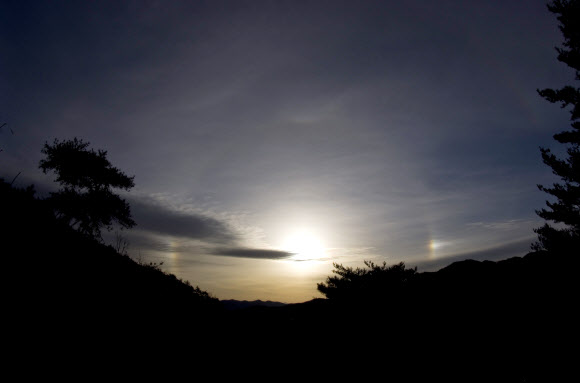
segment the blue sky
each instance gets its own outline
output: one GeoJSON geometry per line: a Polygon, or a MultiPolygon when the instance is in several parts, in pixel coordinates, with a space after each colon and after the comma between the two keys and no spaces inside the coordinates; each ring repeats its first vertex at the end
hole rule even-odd
{"type": "Polygon", "coordinates": [[[41,194],[57,186],[37,169],[43,142],[78,137],[108,151],[112,163],[135,178],[136,187],[125,196],[131,204],[137,227],[125,233],[132,257],[163,263],[163,268],[222,299],[255,299],[299,302],[318,296],[315,285],[331,273],[333,262],[360,267],[365,259],[390,263],[402,261],[428,271],[461,258],[497,259],[526,254],[540,220],[534,213],[547,199],[535,186],[555,181],[541,159],[538,146],[555,147],[551,136],[568,126],[568,114],[537,96],[536,89],[566,85],[574,74],[556,60],[555,46],[562,42],[556,20],[543,1],[413,1],[395,1],[113,1],[93,2],[5,1],[0,7],[2,57],[0,63],[0,117],[13,131],[1,129],[0,176],[11,180],[17,173],[19,187],[34,183],[41,194]]]}

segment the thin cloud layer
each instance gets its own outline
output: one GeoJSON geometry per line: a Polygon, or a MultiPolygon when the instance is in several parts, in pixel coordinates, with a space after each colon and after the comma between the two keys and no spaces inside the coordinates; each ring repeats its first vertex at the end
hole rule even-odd
{"type": "MultiPolygon", "coordinates": [[[[560,127],[569,126],[569,115],[538,97],[535,89],[563,85],[572,78],[555,58],[561,34],[544,1],[518,2],[408,0],[320,1],[244,1],[197,2],[176,0],[169,2],[62,2],[32,1],[0,2],[0,41],[5,59],[1,68],[0,117],[15,133],[0,129],[1,176],[25,187],[28,179],[43,179],[37,168],[43,142],[77,136],[108,152],[112,163],[134,178],[137,186],[145,195],[165,194],[182,196],[168,205],[153,199],[129,198],[140,237],[134,240],[141,250],[159,253],[192,281],[218,273],[215,294],[223,283],[243,276],[261,282],[286,262],[258,262],[290,257],[283,250],[284,238],[299,230],[307,229],[329,248],[370,250],[329,252],[333,259],[360,265],[365,258],[407,261],[465,254],[481,258],[524,253],[528,246],[501,246],[480,253],[471,251],[533,235],[535,209],[544,206],[544,196],[534,185],[552,183],[552,173],[543,166],[538,147],[548,145],[560,127]],[[182,262],[207,257],[224,267],[219,269],[181,268],[182,262]],[[186,210],[183,201],[194,201],[199,210],[186,210]],[[241,212],[239,221],[227,215],[241,212]]],[[[295,262],[302,284],[307,262],[295,262]]],[[[307,281],[313,291],[320,279],[307,281]]],[[[272,295],[246,298],[281,299],[272,295]]],[[[52,190],[36,183],[38,191],[52,190]]],[[[303,289],[302,298],[314,294],[303,289]]]]}
{"type": "MultiPolygon", "coordinates": [[[[266,249],[243,247],[237,246],[241,238],[229,224],[218,219],[205,215],[186,212],[176,211],[153,200],[144,198],[139,199],[133,198],[130,202],[132,212],[140,231],[150,232],[171,237],[178,237],[188,240],[200,241],[205,244],[204,250],[194,247],[188,249],[194,256],[196,252],[220,256],[257,259],[269,259],[274,260],[288,258],[294,254],[286,251],[266,249]]],[[[175,246],[163,245],[150,246],[161,252],[174,252],[178,250],[175,246]]],[[[188,250],[187,245],[182,245],[183,250],[188,250]]]]}
{"type": "Polygon", "coordinates": [[[240,248],[219,248],[212,251],[213,255],[245,258],[264,259],[270,259],[274,260],[279,259],[284,259],[292,256],[293,253],[284,251],[276,250],[262,249],[240,248]]]}
{"type": "Polygon", "coordinates": [[[199,214],[188,212],[182,212],[173,210],[151,200],[139,199],[130,199],[129,201],[134,219],[137,223],[139,229],[165,235],[218,243],[231,243],[236,241],[237,237],[233,230],[226,223],[214,218],[199,214]]]}

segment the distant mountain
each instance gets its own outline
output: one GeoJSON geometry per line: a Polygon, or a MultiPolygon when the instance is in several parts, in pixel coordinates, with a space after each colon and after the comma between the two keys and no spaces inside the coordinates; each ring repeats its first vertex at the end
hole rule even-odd
{"type": "Polygon", "coordinates": [[[223,307],[227,310],[235,310],[248,308],[253,307],[279,307],[286,306],[286,303],[270,301],[266,301],[258,300],[250,301],[242,300],[244,301],[234,300],[221,300],[223,307]]]}

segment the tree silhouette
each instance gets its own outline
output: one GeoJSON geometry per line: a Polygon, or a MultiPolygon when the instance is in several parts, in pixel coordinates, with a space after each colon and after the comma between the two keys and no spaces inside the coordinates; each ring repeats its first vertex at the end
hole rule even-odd
{"type": "MultiPolygon", "coordinates": [[[[555,183],[551,188],[538,185],[539,189],[555,197],[557,202],[546,201],[548,209],[537,210],[537,214],[544,219],[563,226],[556,228],[547,223],[534,231],[538,234],[538,241],[531,246],[535,250],[546,250],[551,252],[568,253],[578,252],[580,248],[580,108],[580,89],[572,86],[566,86],[560,89],[548,89],[538,90],[539,94],[548,101],[554,103],[560,103],[562,108],[572,106],[571,114],[572,130],[562,132],[554,135],[554,139],[560,143],[567,145],[567,158],[563,159],[556,157],[549,149],[541,148],[541,152],[544,163],[552,168],[553,173],[561,178],[562,183],[555,183]]],[[[564,37],[563,48],[556,48],[559,60],[575,70],[575,79],[580,81],[580,0],[556,0],[547,6],[551,12],[558,15],[559,27],[564,37]]]]}
{"type": "Polygon", "coordinates": [[[101,241],[101,229],[104,227],[111,231],[114,221],[124,228],[134,227],[135,223],[131,217],[129,204],[112,191],[113,188],[128,190],[134,186],[133,178],[126,175],[110,163],[106,157],[107,151],[89,149],[89,143],[76,138],[72,140],[59,141],[56,138],[51,146],[46,142],[41,152],[45,155],[45,159],[41,160],[39,166],[43,172],[54,171],[57,176],[55,182],[59,182],[62,187],[59,191],[54,193],[47,199],[53,208],[58,218],[66,222],[72,227],[83,233],[101,241]]]}
{"type": "Polygon", "coordinates": [[[366,268],[356,268],[346,267],[340,264],[334,263],[334,268],[333,273],[337,275],[327,277],[326,282],[317,284],[317,289],[329,299],[343,301],[358,300],[356,301],[379,299],[396,296],[405,287],[415,275],[417,270],[416,268],[408,269],[403,262],[388,267],[385,261],[382,265],[375,264],[371,261],[364,261],[366,268]]]}

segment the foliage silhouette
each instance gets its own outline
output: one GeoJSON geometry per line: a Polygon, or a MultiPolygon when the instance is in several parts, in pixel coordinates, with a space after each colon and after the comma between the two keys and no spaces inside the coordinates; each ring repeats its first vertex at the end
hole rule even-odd
{"type": "MultiPolygon", "coordinates": [[[[345,293],[346,299],[318,299],[300,304],[225,313],[218,300],[196,287],[160,270],[159,265],[139,263],[80,233],[55,217],[47,201],[35,198],[33,188],[18,189],[0,180],[0,232],[3,236],[2,251],[5,255],[6,311],[19,336],[19,344],[32,344],[27,336],[37,343],[40,335],[54,336],[48,344],[61,344],[66,337],[80,340],[87,348],[105,339],[109,348],[134,335],[150,346],[162,344],[157,350],[183,349],[183,345],[191,345],[204,350],[207,338],[218,350],[208,351],[208,356],[232,360],[248,354],[248,344],[278,358],[283,350],[325,350],[319,356],[338,363],[397,363],[405,359],[417,361],[419,368],[399,372],[412,373],[411,380],[459,377],[466,381],[503,381],[516,382],[553,381],[567,364],[564,346],[576,325],[574,312],[579,280],[577,274],[579,259],[539,252],[499,262],[464,261],[455,263],[437,272],[418,272],[401,264],[390,266],[367,262],[364,268],[339,267],[331,280],[345,282],[334,293],[356,286],[355,293],[345,293]],[[426,361],[433,361],[436,369],[425,368],[426,361]],[[459,367],[470,371],[465,376],[459,367]]],[[[335,286],[327,281],[322,286],[335,286]]],[[[257,354],[251,353],[254,362],[257,354]]]]}
{"type": "MultiPolygon", "coordinates": [[[[572,106],[571,114],[572,130],[562,132],[554,135],[554,139],[560,143],[567,145],[567,158],[563,159],[558,158],[549,149],[541,148],[541,154],[544,163],[552,168],[553,173],[561,178],[563,183],[555,183],[551,188],[538,185],[539,189],[556,198],[556,202],[546,201],[548,209],[542,208],[536,212],[543,219],[559,224],[563,224],[563,228],[556,228],[548,223],[534,230],[538,235],[538,241],[531,246],[535,251],[546,250],[552,252],[575,254],[580,253],[580,89],[569,85],[557,90],[551,89],[538,90],[539,94],[551,103],[560,103],[562,108],[572,106]]],[[[560,29],[564,37],[563,48],[556,48],[558,55],[557,59],[575,70],[575,79],[580,81],[580,0],[557,0],[548,5],[548,9],[553,13],[559,15],[560,29]]]]}
{"type": "Polygon", "coordinates": [[[54,170],[64,189],[46,199],[36,198],[33,185],[21,190],[0,178],[0,231],[2,238],[1,253],[6,256],[5,265],[9,273],[4,273],[3,281],[9,288],[3,309],[10,313],[10,325],[16,329],[22,329],[18,343],[22,344],[55,335],[48,342],[74,341],[78,338],[87,345],[102,338],[107,340],[126,338],[128,326],[137,333],[151,332],[151,325],[162,326],[165,334],[180,330],[182,336],[188,333],[186,328],[218,323],[223,311],[220,301],[198,287],[161,270],[160,265],[133,261],[126,253],[126,242],[120,235],[116,248],[103,244],[99,234],[102,227],[108,227],[113,220],[126,227],[133,226],[128,204],[110,191],[114,187],[128,190],[133,184],[133,178],[125,175],[108,162],[105,151],[91,151],[86,143],[76,139],[44,146],[43,152],[47,156],[40,164],[43,171],[54,170]]]}
{"type": "Polygon", "coordinates": [[[417,268],[406,268],[403,262],[388,267],[385,261],[382,265],[375,264],[371,261],[364,261],[366,268],[356,268],[346,267],[340,264],[333,263],[334,268],[333,273],[337,275],[327,277],[326,282],[317,284],[317,289],[329,299],[336,300],[361,300],[376,299],[383,296],[395,297],[408,284],[416,274],[417,268]]]}
{"type": "Polygon", "coordinates": [[[417,381],[457,378],[461,381],[495,381],[518,382],[552,381],[570,372],[565,366],[570,360],[563,346],[575,327],[572,302],[576,301],[579,284],[577,274],[580,260],[561,254],[550,254],[546,252],[534,252],[522,257],[516,257],[497,262],[468,260],[454,263],[436,272],[420,272],[407,268],[401,263],[390,266],[365,262],[365,268],[351,268],[335,264],[334,274],[318,285],[318,290],[328,298],[314,303],[310,310],[302,314],[294,307],[280,308],[296,315],[294,321],[304,320],[304,329],[316,326],[307,319],[314,316],[327,327],[332,327],[330,340],[338,350],[350,349],[367,356],[366,350],[370,347],[391,358],[398,358],[407,353],[409,358],[425,363],[426,359],[420,359],[420,355],[428,355],[427,361],[436,361],[436,368],[417,381]]]}
{"type": "Polygon", "coordinates": [[[34,188],[19,189],[0,179],[0,208],[2,212],[0,227],[3,236],[2,253],[7,256],[7,269],[13,271],[3,279],[10,288],[10,298],[15,300],[12,312],[23,321],[39,321],[50,324],[68,332],[79,326],[96,326],[109,330],[119,327],[118,321],[134,322],[140,320],[176,323],[195,323],[208,320],[221,312],[219,301],[208,293],[173,275],[162,271],[159,265],[138,263],[127,256],[119,253],[112,247],[80,233],[55,217],[47,201],[35,197],[34,188]],[[78,323],[71,323],[69,318],[77,318],[78,323]]]}
{"type": "Polygon", "coordinates": [[[89,143],[76,138],[60,142],[56,138],[51,146],[46,142],[41,152],[46,156],[40,162],[39,167],[45,172],[54,171],[57,176],[55,181],[60,183],[62,187],[58,192],[52,193],[48,200],[53,207],[58,218],[84,234],[100,240],[102,227],[111,230],[114,222],[118,223],[122,228],[132,228],[135,224],[131,216],[129,204],[112,191],[113,188],[128,190],[134,186],[133,178],[126,175],[108,161],[106,151],[89,149],[89,143]]]}

